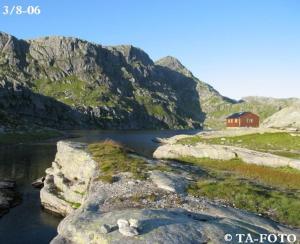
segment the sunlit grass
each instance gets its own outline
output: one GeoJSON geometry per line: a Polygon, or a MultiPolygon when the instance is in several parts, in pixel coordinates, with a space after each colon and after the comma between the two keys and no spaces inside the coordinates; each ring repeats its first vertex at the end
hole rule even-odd
{"type": "Polygon", "coordinates": [[[188,190],[189,194],[199,197],[200,196],[204,196],[213,199],[221,199],[229,204],[239,208],[262,214],[280,222],[286,224],[299,227],[300,225],[300,198],[299,193],[287,193],[271,189],[266,189],[251,183],[234,178],[228,178],[221,180],[214,180],[210,179],[206,180],[201,180],[190,186],[188,190]]]}
{"type": "Polygon", "coordinates": [[[288,167],[282,168],[273,168],[265,166],[243,163],[240,159],[226,160],[216,160],[204,158],[185,157],[179,159],[179,162],[192,164],[200,167],[206,173],[188,187],[188,194],[198,197],[202,196],[217,200],[223,201],[230,205],[257,213],[265,215],[273,219],[289,225],[300,227],[300,171],[288,167]]]}
{"type": "Polygon", "coordinates": [[[212,170],[221,172],[229,172],[233,173],[238,176],[246,178],[260,183],[265,185],[274,186],[285,189],[296,189],[300,190],[300,171],[298,170],[286,167],[280,168],[274,168],[261,165],[249,164],[244,163],[241,159],[223,160],[217,160],[205,158],[184,157],[179,159],[182,162],[192,163],[210,171],[212,170]]]}
{"type": "Polygon", "coordinates": [[[101,172],[99,179],[109,183],[113,183],[113,176],[120,172],[130,172],[134,178],[142,180],[147,178],[147,169],[148,167],[145,161],[141,159],[128,156],[128,151],[122,145],[111,140],[107,140],[99,143],[94,143],[89,145],[88,148],[92,155],[95,161],[99,163],[99,167],[101,172]]]}

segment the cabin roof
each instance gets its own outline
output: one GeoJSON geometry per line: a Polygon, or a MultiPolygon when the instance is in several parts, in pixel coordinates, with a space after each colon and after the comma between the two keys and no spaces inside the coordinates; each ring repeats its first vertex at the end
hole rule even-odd
{"type": "Polygon", "coordinates": [[[253,114],[250,112],[237,112],[239,113],[234,113],[227,117],[226,119],[231,119],[238,118],[246,114],[250,113],[253,114]]]}

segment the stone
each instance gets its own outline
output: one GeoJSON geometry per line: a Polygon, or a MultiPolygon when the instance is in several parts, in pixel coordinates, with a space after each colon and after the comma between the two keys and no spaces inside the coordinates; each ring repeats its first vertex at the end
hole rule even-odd
{"type": "Polygon", "coordinates": [[[133,226],[131,226],[127,220],[123,219],[118,219],[117,224],[118,224],[118,228],[120,233],[125,236],[131,237],[135,236],[139,234],[137,228],[133,226]]]}
{"type": "Polygon", "coordinates": [[[175,174],[168,172],[152,171],[150,175],[150,179],[157,185],[157,187],[167,191],[179,193],[184,193],[187,185],[187,182],[185,178],[175,174]]]}
{"type": "Polygon", "coordinates": [[[130,226],[135,228],[138,229],[140,228],[140,221],[136,219],[130,218],[129,220],[129,224],[130,226]]]}
{"type": "Polygon", "coordinates": [[[129,226],[129,222],[127,220],[123,219],[118,219],[117,222],[118,227],[121,228],[119,227],[129,226]]]}
{"type": "Polygon", "coordinates": [[[110,232],[111,232],[111,227],[109,225],[105,224],[104,224],[100,226],[100,231],[102,234],[106,234],[110,232]]]}
{"type": "Polygon", "coordinates": [[[42,188],[40,193],[41,203],[44,208],[57,213],[63,216],[65,216],[73,211],[77,206],[71,203],[77,203],[81,204],[84,194],[78,194],[78,192],[86,192],[88,186],[97,166],[96,162],[92,159],[90,155],[86,150],[86,144],[67,141],[61,141],[57,143],[57,153],[51,168],[46,170],[46,177],[44,183],[44,187],[42,188]]]}
{"type": "MultiPolygon", "coordinates": [[[[41,191],[42,204],[49,209],[56,209],[57,213],[63,209],[65,217],[58,226],[58,235],[52,240],[50,244],[61,244],[70,243],[74,244],[87,243],[110,243],[119,244],[128,243],[132,244],[147,243],[179,244],[184,243],[224,243],[224,235],[228,233],[233,235],[237,233],[244,234],[250,233],[256,236],[263,233],[295,234],[300,240],[300,230],[293,228],[287,227],[264,217],[245,211],[229,207],[225,207],[220,204],[213,204],[206,200],[177,194],[176,192],[161,190],[150,180],[140,181],[133,185],[126,183],[131,180],[126,174],[119,174],[120,180],[113,184],[104,184],[100,181],[95,180],[99,175],[99,169],[93,165],[84,145],[66,142],[59,142],[58,147],[58,152],[55,159],[61,166],[61,172],[71,180],[71,184],[78,182],[85,182],[90,185],[86,188],[87,194],[82,199],[82,204],[78,209],[74,209],[64,201],[59,198],[59,194],[55,191],[55,186],[53,180],[54,175],[46,175],[45,184],[41,191]],[[131,197],[136,192],[147,194],[160,194],[161,205],[147,205],[135,207],[132,201],[127,205],[117,205],[127,197],[131,197]],[[78,178],[72,181],[73,171],[67,169],[75,165],[80,168],[86,166],[87,172],[76,174],[78,178]],[[168,207],[165,200],[170,199],[176,200],[180,196],[184,201],[182,205],[174,202],[168,207]],[[195,208],[201,204],[202,208],[195,208]],[[65,209],[68,205],[71,210],[65,209]],[[78,154],[78,162],[75,161],[78,154]],[[111,231],[107,232],[109,226],[111,231]],[[115,200],[118,204],[114,205],[115,200]]],[[[164,177],[182,177],[177,170],[173,172],[162,172],[164,177]]]]}
{"type": "Polygon", "coordinates": [[[33,184],[30,184],[34,187],[39,189],[43,187],[44,185],[44,183],[45,177],[42,177],[38,179],[31,183],[33,184]]]}
{"type": "Polygon", "coordinates": [[[281,167],[288,166],[296,169],[300,169],[300,160],[293,159],[268,153],[261,152],[239,147],[223,145],[214,145],[208,144],[198,143],[194,145],[170,144],[165,144],[159,147],[154,151],[153,156],[158,159],[177,159],[181,157],[188,156],[199,158],[208,158],[222,160],[228,160],[236,158],[240,158],[242,160],[246,163],[252,164],[265,165],[271,167],[281,167]]]}

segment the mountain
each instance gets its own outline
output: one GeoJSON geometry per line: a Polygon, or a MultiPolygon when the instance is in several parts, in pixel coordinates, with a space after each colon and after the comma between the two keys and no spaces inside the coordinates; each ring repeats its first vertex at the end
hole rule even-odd
{"type": "Polygon", "coordinates": [[[300,130],[300,103],[296,103],[293,105],[285,108],[279,111],[268,118],[264,121],[263,126],[267,127],[276,128],[293,128],[299,130],[300,130]]]}
{"type": "Polygon", "coordinates": [[[28,41],[20,40],[8,34],[0,33],[0,94],[6,94],[4,99],[0,99],[0,106],[2,113],[7,113],[13,117],[20,116],[33,121],[43,121],[47,115],[65,120],[65,123],[53,123],[47,120],[48,126],[66,127],[69,123],[73,125],[73,120],[78,122],[76,126],[80,126],[88,121],[90,125],[103,128],[126,128],[130,129],[153,128],[200,128],[204,118],[199,101],[198,94],[195,88],[197,84],[193,79],[165,67],[155,64],[144,51],[129,45],[106,47],[75,38],[59,37],[46,37],[28,41]],[[45,107],[57,107],[54,112],[49,114],[47,109],[42,113],[37,112],[38,108],[45,107]],[[20,104],[26,106],[26,114],[19,110],[20,104]],[[55,106],[46,106],[46,103],[55,102],[55,106]],[[15,99],[16,94],[21,94],[22,99],[15,99]],[[43,100],[35,99],[37,97],[43,97],[43,100]],[[7,100],[11,101],[8,107],[7,100]]]}
{"type": "Polygon", "coordinates": [[[230,113],[246,109],[260,113],[264,118],[283,108],[291,104],[287,100],[271,102],[266,106],[264,101],[247,99],[238,101],[222,96],[211,86],[197,78],[175,58],[168,56],[155,62],[142,50],[131,45],[109,46],[103,46],[76,38],[55,36],[40,38],[32,40],[21,40],[0,31],[0,125],[5,126],[39,125],[62,129],[67,128],[144,129],[154,129],[170,128],[174,129],[210,127],[219,128],[223,126],[225,117],[230,113]]]}
{"type": "Polygon", "coordinates": [[[194,80],[197,84],[196,89],[199,96],[199,102],[202,110],[205,114],[205,119],[203,122],[204,127],[217,129],[222,128],[226,125],[224,122],[226,117],[231,114],[242,111],[251,111],[258,114],[262,121],[278,111],[295,103],[300,100],[296,98],[282,99],[273,98],[265,97],[246,97],[239,101],[226,97],[222,95],[210,85],[200,80],[193,75],[185,66],[180,63],[180,61],[173,57],[168,56],[157,61],[156,64],[163,66],[182,74],[194,80]]]}

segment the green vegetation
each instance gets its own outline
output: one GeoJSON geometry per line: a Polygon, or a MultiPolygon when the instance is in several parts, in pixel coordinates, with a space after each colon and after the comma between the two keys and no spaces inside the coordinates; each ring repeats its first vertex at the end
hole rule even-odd
{"type": "Polygon", "coordinates": [[[188,188],[188,193],[194,196],[204,196],[213,199],[221,200],[233,206],[268,216],[273,219],[289,225],[300,226],[300,171],[289,168],[272,168],[264,166],[248,164],[243,163],[240,159],[228,160],[229,161],[206,159],[202,159],[190,157],[180,158],[180,162],[197,165],[206,173],[188,188]]]}
{"type": "Polygon", "coordinates": [[[140,193],[136,193],[130,197],[130,201],[132,202],[139,203],[143,201],[144,200],[146,200],[148,202],[153,202],[157,200],[158,198],[158,196],[157,195],[153,193],[147,194],[140,193]]]}
{"type": "Polygon", "coordinates": [[[229,173],[236,176],[246,178],[246,179],[258,182],[261,184],[278,188],[291,190],[292,189],[296,190],[300,190],[300,171],[298,170],[286,167],[282,168],[273,168],[261,165],[249,164],[244,163],[241,159],[223,160],[217,160],[205,158],[185,157],[180,159],[181,162],[190,163],[198,166],[210,172],[210,174],[218,178],[224,177],[224,173],[229,173]]]}
{"type": "Polygon", "coordinates": [[[145,95],[135,95],[135,97],[138,103],[144,106],[147,111],[150,115],[157,116],[161,117],[168,116],[168,114],[166,110],[163,105],[159,103],[155,103],[150,95],[143,94],[145,95]]]}
{"type": "Polygon", "coordinates": [[[278,155],[295,158],[300,158],[300,153],[293,152],[293,150],[299,151],[300,147],[300,136],[294,136],[288,133],[284,132],[280,132],[278,133],[264,133],[260,134],[258,133],[246,135],[230,137],[206,138],[199,136],[190,137],[184,138],[179,140],[178,143],[185,144],[194,144],[198,142],[213,144],[231,145],[236,146],[247,148],[260,151],[273,153],[278,155]]]}
{"type": "Polygon", "coordinates": [[[286,193],[262,187],[249,182],[233,178],[228,178],[223,180],[200,180],[189,188],[188,192],[192,195],[197,196],[205,196],[212,199],[221,199],[230,204],[236,206],[234,207],[245,209],[253,212],[260,213],[282,223],[300,227],[300,193],[286,193]]]}
{"type": "Polygon", "coordinates": [[[72,106],[76,105],[95,106],[101,105],[112,106],[117,102],[112,97],[108,97],[110,93],[108,87],[104,85],[92,85],[85,81],[81,80],[77,76],[72,75],[64,78],[58,81],[52,81],[48,79],[41,79],[34,81],[34,85],[33,90],[39,93],[43,94],[47,96],[53,97],[64,103],[72,106]],[[107,97],[103,100],[101,100],[102,95],[103,96],[107,97]]]}
{"type": "Polygon", "coordinates": [[[3,144],[11,144],[20,143],[33,142],[40,141],[48,139],[55,138],[63,136],[62,132],[51,130],[41,130],[43,131],[17,132],[0,133],[0,145],[3,144]]]}
{"type": "Polygon", "coordinates": [[[148,170],[172,171],[171,167],[162,163],[155,165],[147,164],[142,158],[138,157],[130,156],[128,152],[131,152],[118,143],[111,140],[106,140],[102,142],[90,144],[88,147],[89,151],[92,155],[95,161],[99,163],[99,166],[101,173],[98,179],[104,182],[109,183],[113,183],[115,180],[115,175],[121,172],[130,172],[133,178],[141,180],[145,180],[148,176],[148,170]]]}
{"type": "Polygon", "coordinates": [[[82,205],[80,203],[69,201],[63,198],[60,198],[69,204],[73,209],[77,209],[82,205]]]}
{"type": "Polygon", "coordinates": [[[148,166],[144,160],[138,158],[130,157],[127,150],[119,144],[115,142],[110,140],[106,140],[106,141],[98,143],[90,144],[88,148],[93,157],[95,161],[99,163],[99,167],[101,171],[100,180],[103,180],[107,182],[113,182],[113,175],[114,175],[120,172],[130,172],[134,178],[142,180],[146,179],[148,166]]]}

